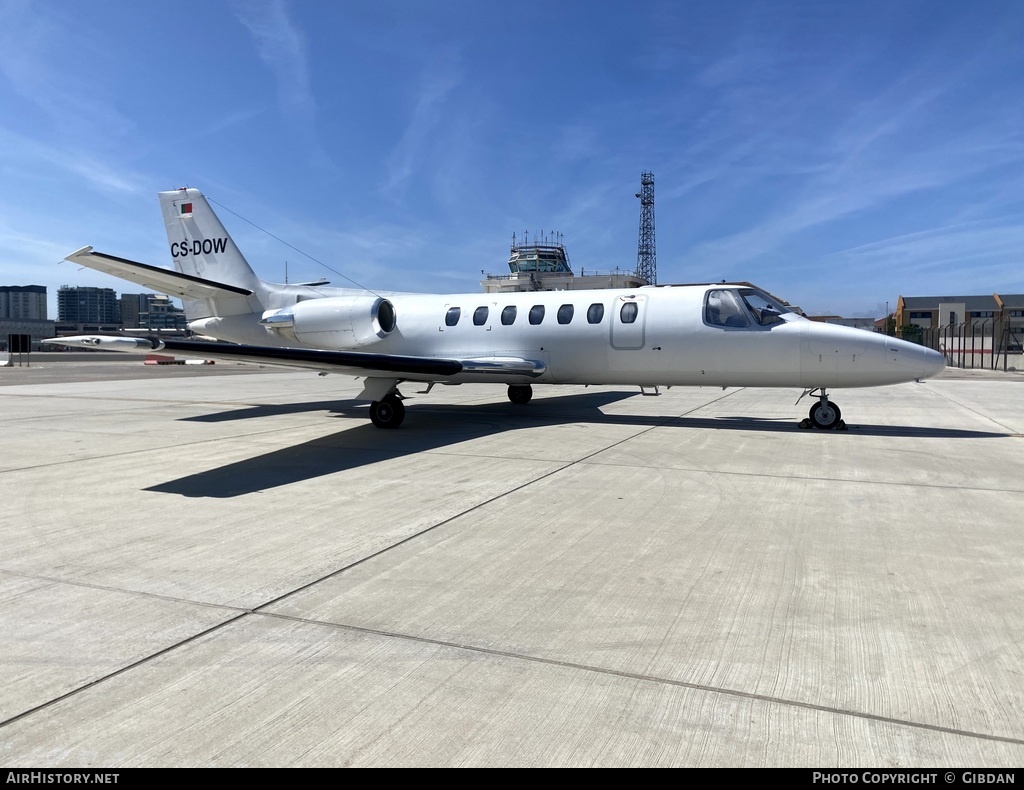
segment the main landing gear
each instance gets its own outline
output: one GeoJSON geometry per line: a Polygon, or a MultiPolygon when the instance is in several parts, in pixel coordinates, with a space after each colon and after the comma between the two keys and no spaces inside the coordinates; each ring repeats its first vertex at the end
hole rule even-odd
{"type": "Polygon", "coordinates": [[[817,388],[804,393],[812,395],[817,394],[819,399],[810,409],[808,419],[802,421],[800,427],[807,428],[811,427],[822,430],[846,430],[846,424],[841,418],[841,411],[839,407],[828,399],[825,388],[817,388]]]}
{"type": "Polygon", "coordinates": [[[377,428],[398,428],[404,419],[405,409],[400,396],[395,390],[383,397],[380,401],[372,401],[369,411],[371,421],[377,428]]]}
{"type": "MultiPolygon", "coordinates": [[[[370,402],[369,413],[372,424],[379,428],[390,429],[399,427],[403,422],[405,415],[405,408],[403,402],[403,397],[395,388],[378,400],[370,402]]],[[[509,385],[508,390],[508,398],[514,404],[525,405],[531,400],[533,392],[531,385],[509,385]]]]}
{"type": "Polygon", "coordinates": [[[531,400],[533,392],[531,385],[509,385],[507,393],[511,403],[521,405],[525,405],[531,400]]]}

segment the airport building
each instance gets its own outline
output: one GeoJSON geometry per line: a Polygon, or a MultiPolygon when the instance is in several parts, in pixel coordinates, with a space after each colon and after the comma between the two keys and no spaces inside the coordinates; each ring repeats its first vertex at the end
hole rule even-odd
{"type": "Polygon", "coordinates": [[[1012,329],[1024,329],[1024,294],[994,294],[984,296],[949,296],[899,297],[895,315],[896,327],[915,326],[925,329],[965,325],[977,325],[1002,320],[1012,329]]]}
{"type": "Polygon", "coordinates": [[[120,300],[122,325],[127,328],[172,329],[184,331],[188,323],[183,310],[175,305],[168,296],[149,293],[142,294],[122,294],[120,300]]]}
{"type": "Polygon", "coordinates": [[[25,286],[0,286],[0,320],[8,319],[38,321],[45,321],[47,317],[47,295],[45,286],[37,285],[25,286]]]}
{"type": "Polygon", "coordinates": [[[50,323],[50,331],[45,337],[82,335],[86,334],[119,334],[126,328],[130,329],[173,330],[183,336],[187,330],[187,320],[183,310],[166,295],[149,293],[137,294],[123,294],[119,299],[114,289],[104,288],[62,286],[58,292],[58,320],[50,323]]]}
{"type": "Polygon", "coordinates": [[[1024,361],[1024,294],[994,294],[984,296],[976,295],[911,297],[899,296],[895,313],[895,326],[901,337],[944,352],[950,366],[974,368],[1020,368],[1024,361]]]}
{"type": "Polygon", "coordinates": [[[513,233],[508,263],[509,273],[500,275],[488,274],[481,284],[485,293],[497,294],[515,292],[623,288],[634,288],[649,284],[647,280],[630,271],[617,270],[606,272],[593,271],[589,273],[582,269],[577,276],[571,268],[561,234],[556,233],[551,237],[542,237],[531,242],[527,233],[521,243],[513,233]]]}
{"type": "Polygon", "coordinates": [[[122,294],[120,297],[120,313],[122,325],[129,328],[139,327],[140,315],[148,310],[148,300],[154,294],[122,294]]]}
{"type": "Polygon", "coordinates": [[[0,286],[0,351],[8,351],[9,335],[28,335],[31,339],[32,351],[41,349],[40,340],[54,336],[54,322],[47,319],[47,294],[45,286],[37,285],[25,286],[0,286]]]}
{"type": "Polygon", "coordinates": [[[0,319],[0,351],[9,351],[9,335],[30,335],[32,351],[47,350],[46,346],[41,345],[41,340],[55,336],[55,322],[50,320],[16,319],[0,319]]]}
{"type": "Polygon", "coordinates": [[[121,325],[120,306],[115,290],[109,288],[87,287],[75,287],[64,285],[58,291],[58,322],[71,323],[121,325]]]}
{"type": "Polygon", "coordinates": [[[123,328],[120,322],[66,322],[59,321],[53,322],[54,328],[54,333],[50,337],[65,336],[70,336],[86,334],[107,334],[111,335],[120,334],[123,328]]]}

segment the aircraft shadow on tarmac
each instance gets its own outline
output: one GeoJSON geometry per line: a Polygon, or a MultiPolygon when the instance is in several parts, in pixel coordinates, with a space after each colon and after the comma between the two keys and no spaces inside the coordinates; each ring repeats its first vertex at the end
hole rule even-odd
{"type": "Polygon", "coordinates": [[[211,423],[226,422],[278,415],[294,414],[317,411],[335,411],[344,403],[334,398],[328,401],[266,405],[261,405],[221,412],[183,418],[182,421],[211,423]]]}
{"type": "MultiPolygon", "coordinates": [[[[705,418],[658,415],[605,414],[600,408],[637,395],[633,392],[597,392],[537,398],[527,406],[499,403],[472,405],[443,405],[419,404],[410,409],[405,423],[399,430],[380,430],[368,422],[303,443],[149,487],[147,491],[177,494],[190,497],[230,498],[453,445],[465,441],[502,432],[573,423],[716,430],[798,432],[797,419],[760,419],[748,416],[705,418]]],[[[326,410],[336,418],[367,420],[366,406],[336,401],[257,406],[184,419],[188,421],[215,422],[326,410]]],[[[931,438],[1003,438],[1010,434],[967,430],[855,424],[841,435],[931,438]]]]}

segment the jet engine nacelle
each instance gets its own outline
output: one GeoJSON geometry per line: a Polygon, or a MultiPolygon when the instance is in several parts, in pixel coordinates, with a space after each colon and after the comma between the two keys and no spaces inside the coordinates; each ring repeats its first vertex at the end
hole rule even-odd
{"type": "Polygon", "coordinates": [[[385,298],[373,296],[331,297],[312,299],[299,302],[292,306],[263,316],[261,323],[280,334],[293,335],[299,342],[320,348],[337,349],[347,349],[369,345],[377,342],[390,334],[396,328],[396,313],[393,304],[385,298]]]}

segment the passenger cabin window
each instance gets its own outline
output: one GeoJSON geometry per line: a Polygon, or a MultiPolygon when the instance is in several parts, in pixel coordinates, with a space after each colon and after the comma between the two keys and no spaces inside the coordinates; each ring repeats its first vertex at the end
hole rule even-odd
{"type": "Polygon", "coordinates": [[[538,325],[543,321],[545,313],[545,307],[542,305],[534,305],[529,312],[529,323],[532,325],[538,325]]]}
{"type": "Polygon", "coordinates": [[[461,312],[461,307],[451,307],[447,312],[445,319],[445,324],[450,327],[457,325],[461,312]]]}
{"type": "Polygon", "coordinates": [[[517,314],[517,306],[511,305],[504,308],[501,313],[501,321],[502,325],[512,325],[515,321],[517,314]]]}
{"type": "Polygon", "coordinates": [[[473,323],[477,326],[481,326],[485,324],[487,320],[489,309],[487,306],[482,306],[475,309],[473,316],[473,323]]]}
{"type": "Polygon", "coordinates": [[[744,311],[737,294],[731,290],[716,290],[708,291],[706,299],[706,306],[705,319],[708,324],[729,327],[746,327],[750,325],[750,321],[744,311]]]}
{"type": "Polygon", "coordinates": [[[634,323],[637,319],[639,308],[637,302],[625,302],[620,309],[620,319],[623,324],[629,324],[634,323]]]}
{"type": "Polygon", "coordinates": [[[603,320],[605,308],[603,304],[599,303],[592,303],[588,309],[587,314],[587,319],[590,324],[600,324],[603,320]]]}
{"type": "Polygon", "coordinates": [[[574,313],[574,306],[571,304],[563,304],[558,308],[557,315],[557,322],[564,325],[571,323],[574,313]]]}

